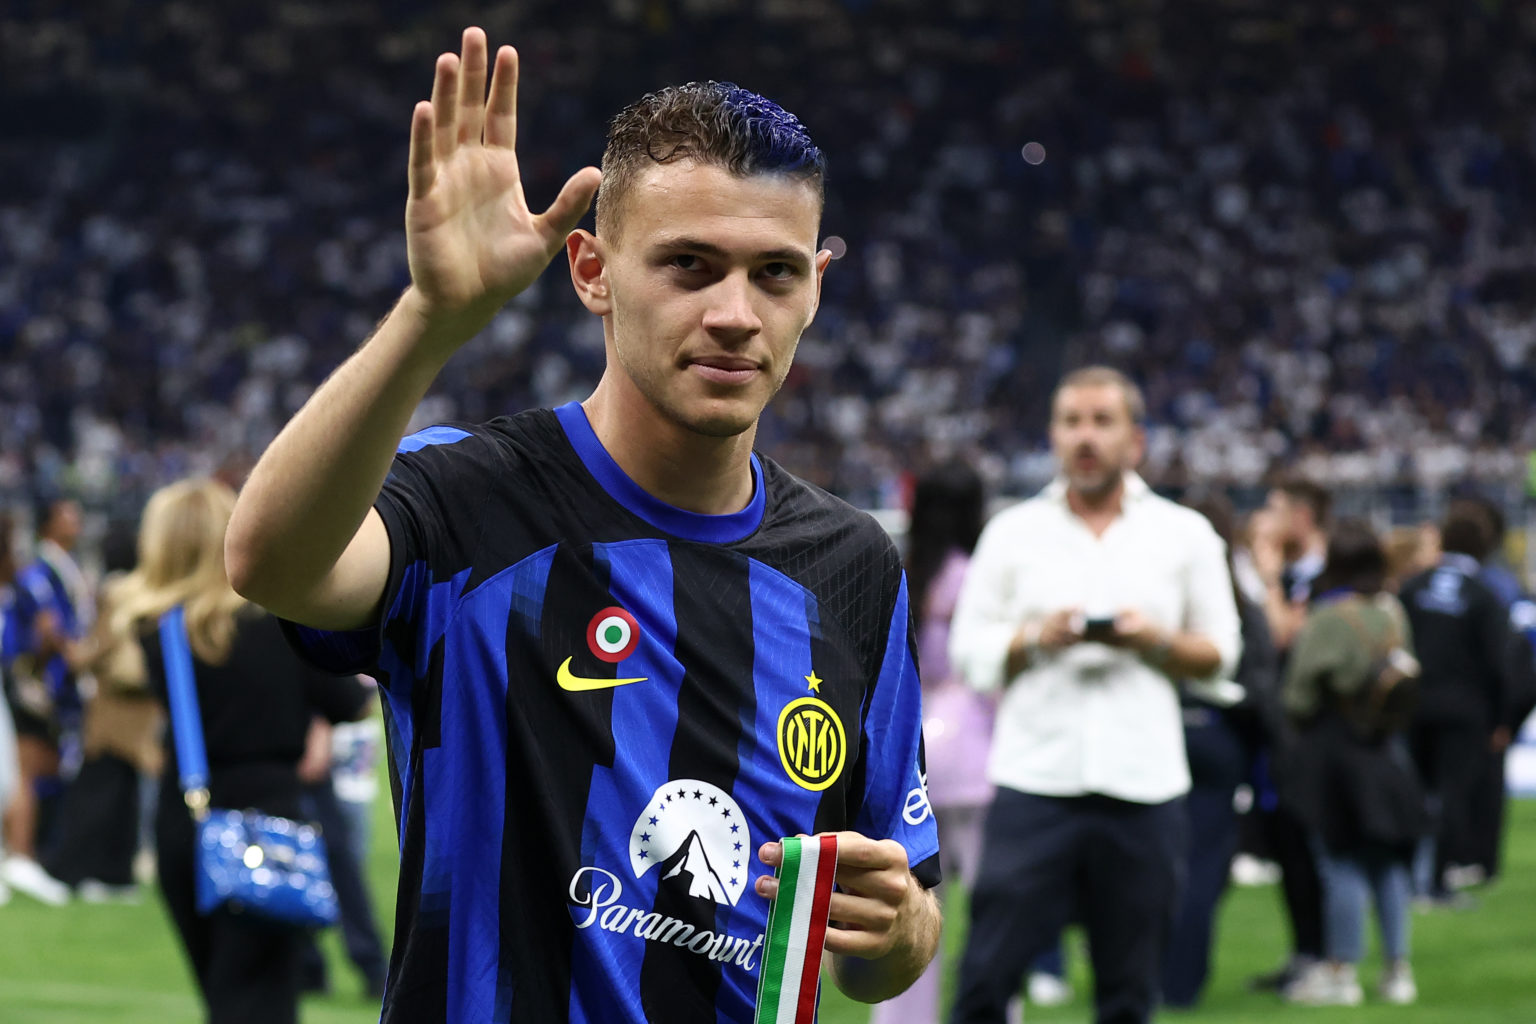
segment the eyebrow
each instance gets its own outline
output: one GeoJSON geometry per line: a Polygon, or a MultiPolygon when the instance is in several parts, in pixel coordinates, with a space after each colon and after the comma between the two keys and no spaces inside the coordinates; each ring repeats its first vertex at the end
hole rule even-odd
{"type": "MultiPolygon", "coordinates": [[[[651,246],[652,251],[669,251],[686,250],[721,259],[729,259],[732,255],[721,247],[705,240],[684,236],[662,238],[651,246]]],[[[809,266],[812,261],[812,256],[802,249],[791,247],[782,247],[756,252],[752,257],[754,261],[780,261],[793,263],[800,266],[809,266]]]]}

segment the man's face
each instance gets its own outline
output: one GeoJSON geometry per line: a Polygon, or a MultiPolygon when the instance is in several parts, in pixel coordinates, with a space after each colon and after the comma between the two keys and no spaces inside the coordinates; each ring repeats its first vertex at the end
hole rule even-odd
{"type": "Polygon", "coordinates": [[[722,168],[683,161],[647,168],[624,198],[616,233],[593,241],[601,259],[604,294],[582,293],[587,307],[603,316],[613,356],[644,399],[665,416],[692,431],[714,437],[733,437],[751,428],[788,373],[800,335],[814,315],[829,254],[816,250],[821,206],[814,185],[778,174],[737,177],[722,168]]]}
{"type": "Polygon", "coordinates": [[[1293,499],[1285,491],[1276,489],[1268,492],[1265,508],[1271,515],[1276,525],[1276,531],[1285,544],[1295,546],[1304,542],[1311,518],[1307,505],[1293,499]]]}
{"type": "Polygon", "coordinates": [[[82,514],[79,505],[71,500],[56,502],[52,507],[45,534],[66,550],[71,550],[78,541],[82,528],[82,514]]]}
{"type": "Polygon", "coordinates": [[[1071,490],[1092,497],[1104,495],[1116,486],[1125,472],[1131,470],[1141,461],[1144,445],[1143,431],[1132,421],[1123,390],[1114,384],[1093,384],[1065,388],[1057,395],[1053,410],[1050,432],[1052,446],[1071,490]]]}

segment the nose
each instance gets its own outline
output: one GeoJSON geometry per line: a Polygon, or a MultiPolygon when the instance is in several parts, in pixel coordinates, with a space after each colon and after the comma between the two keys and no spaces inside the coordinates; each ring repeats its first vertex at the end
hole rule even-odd
{"type": "Polygon", "coordinates": [[[709,289],[708,302],[703,318],[703,328],[718,336],[741,338],[750,337],[761,331],[762,323],[752,303],[752,287],[745,273],[733,273],[725,276],[709,289]]]}

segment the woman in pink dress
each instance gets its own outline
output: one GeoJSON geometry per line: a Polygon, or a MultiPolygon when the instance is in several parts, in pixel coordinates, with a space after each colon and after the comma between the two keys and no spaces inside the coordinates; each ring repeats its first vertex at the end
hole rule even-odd
{"type": "MultiPolygon", "coordinates": [[[[917,619],[919,664],[921,668],[928,799],[938,822],[945,878],[970,888],[979,851],[982,818],[993,794],[986,773],[995,709],[992,699],[972,691],[951,671],[947,652],[950,622],[972,550],[986,517],[983,483],[974,469],[959,461],[944,464],[920,477],[915,488],[907,537],[906,560],[911,606],[917,619]]],[[[904,994],[873,1007],[870,1024],[936,1024],[940,1019],[943,943],[926,972],[904,994]]]]}

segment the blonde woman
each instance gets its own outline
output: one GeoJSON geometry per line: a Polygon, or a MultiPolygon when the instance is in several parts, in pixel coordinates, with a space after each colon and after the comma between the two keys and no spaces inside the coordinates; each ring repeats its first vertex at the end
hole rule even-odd
{"type": "MultiPolygon", "coordinates": [[[[152,495],[139,528],[139,566],[114,589],[109,626],[116,635],[140,640],[150,685],[163,702],[166,693],[163,664],[156,624],[161,613],[176,605],[184,606],[209,764],[212,806],[257,809],[270,814],[299,817],[301,786],[297,770],[311,719],[316,713],[336,721],[360,718],[369,708],[367,691],[354,679],[324,675],[302,664],[286,644],[277,621],[237,596],[228,583],[223,562],[224,536],[235,494],[222,483],[203,479],[177,482],[152,495]]],[[[218,910],[204,918],[194,911],[194,826],[181,794],[173,741],[168,729],[155,832],[162,896],[185,949],[205,1003],[209,1024],[286,1024],[296,1021],[304,934],[218,910]]]]}

